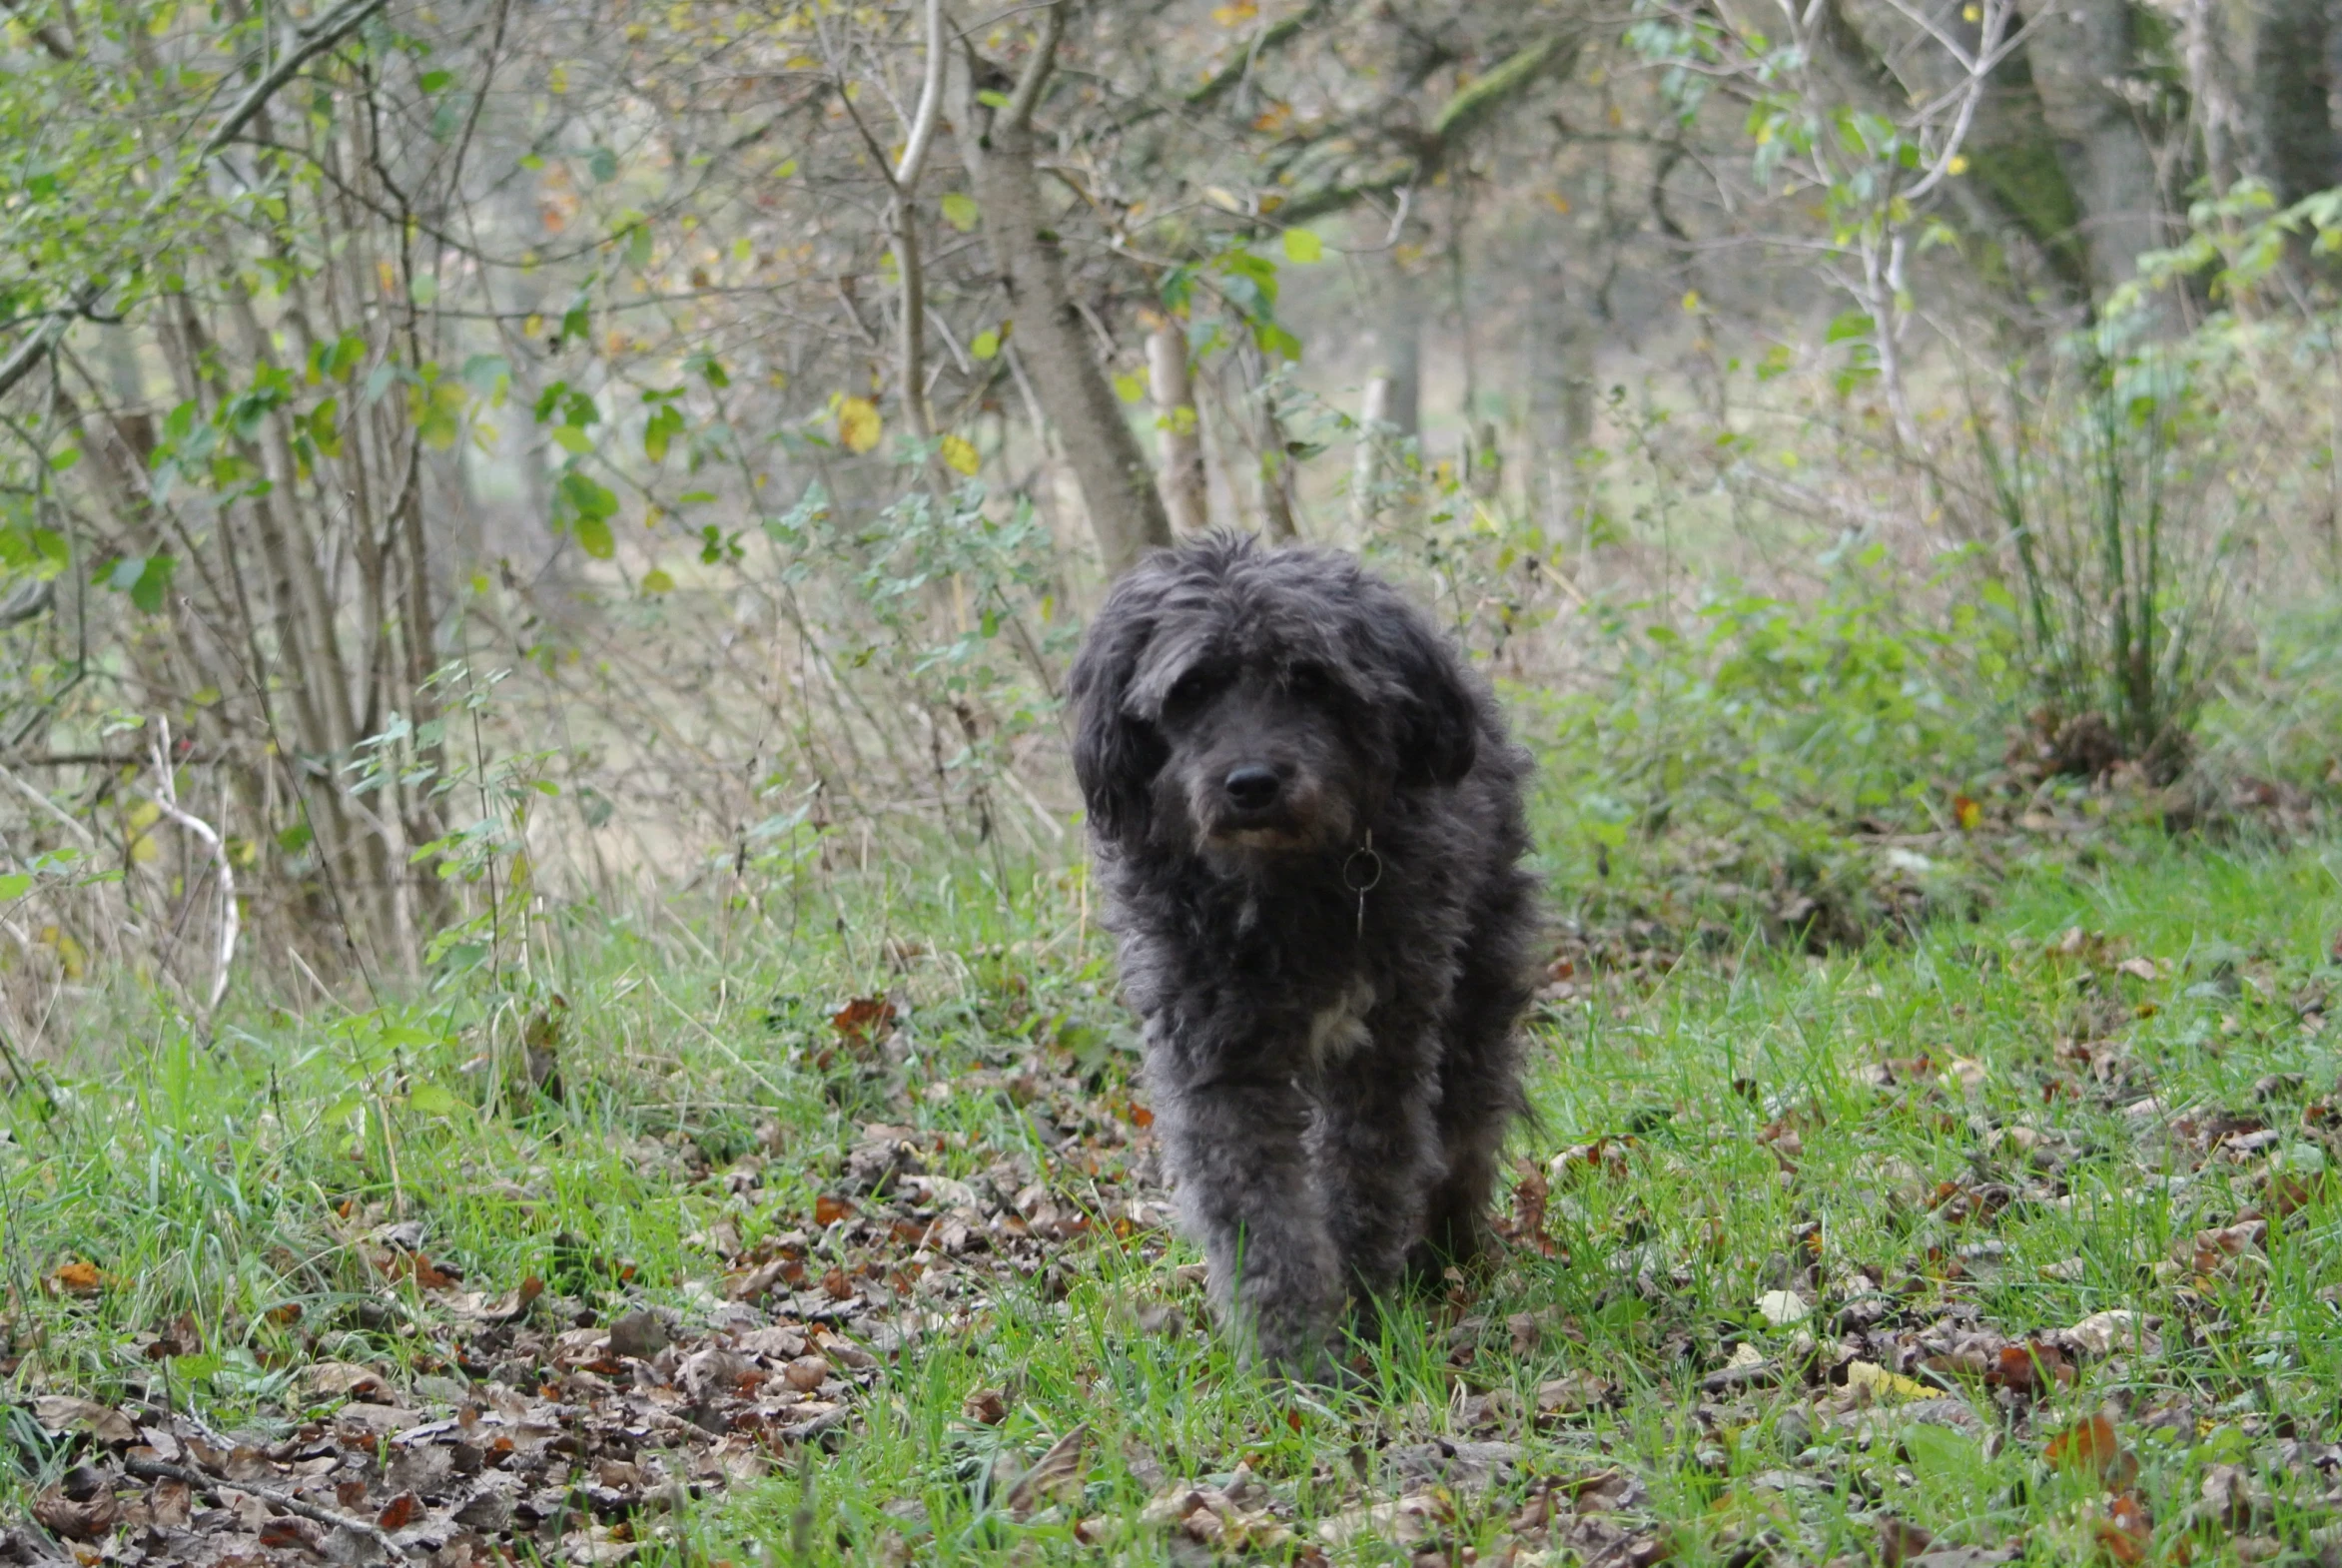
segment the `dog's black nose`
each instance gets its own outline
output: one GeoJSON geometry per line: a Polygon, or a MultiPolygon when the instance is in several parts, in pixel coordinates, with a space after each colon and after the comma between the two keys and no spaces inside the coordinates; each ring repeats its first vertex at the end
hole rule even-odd
{"type": "Polygon", "coordinates": [[[1277,774],[1266,766],[1248,765],[1236,768],[1229,772],[1223,781],[1223,789],[1230,802],[1240,810],[1253,811],[1264,809],[1274,802],[1279,792],[1280,784],[1277,774]]]}

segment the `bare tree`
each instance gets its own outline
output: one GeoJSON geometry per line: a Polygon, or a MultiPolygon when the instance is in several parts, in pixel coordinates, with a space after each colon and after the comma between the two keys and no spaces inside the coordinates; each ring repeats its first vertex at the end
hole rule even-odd
{"type": "Polygon", "coordinates": [[[1001,107],[983,103],[978,85],[1005,75],[970,47],[953,114],[963,162],[1012,306],[1021,355],[1032,374],[1044,410],[1060,431],[1109,574],[1120,574],[1149,549],[1172,540],[1171,524],[1147,459],[1100,365],[1064,279],[1063,237],[1043,200],[1033,116],[1050,82],[1064,23],[1064,0],[1042,7],[1042,29],[1001,107]]]}

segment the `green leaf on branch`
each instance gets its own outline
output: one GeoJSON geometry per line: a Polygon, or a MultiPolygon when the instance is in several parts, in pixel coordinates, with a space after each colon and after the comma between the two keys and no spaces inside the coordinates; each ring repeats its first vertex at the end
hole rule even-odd
{"type": "Polygon", "coordinates": [[[1861,311],[1851,310],[1834,319],[1826,333],[1826,343],[1831,344],[1853,341],[1869,341],[1875,333],[1875,325],[1870,315],[1861,311]]]}
{"type": "Polygon", "coordinates": [[[160,612],[176,566],[175,558],[167,553],[158,553],[150,556],[123,558],[114,565],[107,577],[107,585],[114,590],[126,593],[139,610],[151,614],[160,612]]]}
{"type": "Polygon", "coordinates": [[[646,422],[643,439],[645,455],[653,464],[664,463],[672,438],[684,431],[685,423],[682,413],[671,404],[663,404],[654,411],[646,422]]]}
{"type": "Polygon", "coordinates": [[[574,470],[562,475],[559,492],[578,518],[604,523],[617,511],[617,500],[615,494],[583,473],[574,470]]]}

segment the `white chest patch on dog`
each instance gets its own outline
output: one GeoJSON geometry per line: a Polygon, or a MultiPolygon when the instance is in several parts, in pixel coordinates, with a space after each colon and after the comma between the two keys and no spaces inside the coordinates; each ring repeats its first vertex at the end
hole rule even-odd
{"type": "Polygon", "coordinates": [[[1340,1000],[1315,1014],[1311,1020],[1308,1046],[1311,1065],[1321,1067],[1341,1062],[1366,1045],[1371,1037],[1364,1020],[1376,1001],[1372,983],[1360,978],[1340,1000]]]}

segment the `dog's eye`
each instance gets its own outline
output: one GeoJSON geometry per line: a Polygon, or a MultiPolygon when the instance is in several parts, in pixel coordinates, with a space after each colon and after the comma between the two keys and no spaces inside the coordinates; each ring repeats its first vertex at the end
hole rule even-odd
{"type": "Polygon", "coordinates": [[[1215,686],[1213,676],[1205,670],[1189,670],[1172,685],[1166,698],[1167,710],[1184,710],[1196,707],[1209,697],[1215,686]]]}

